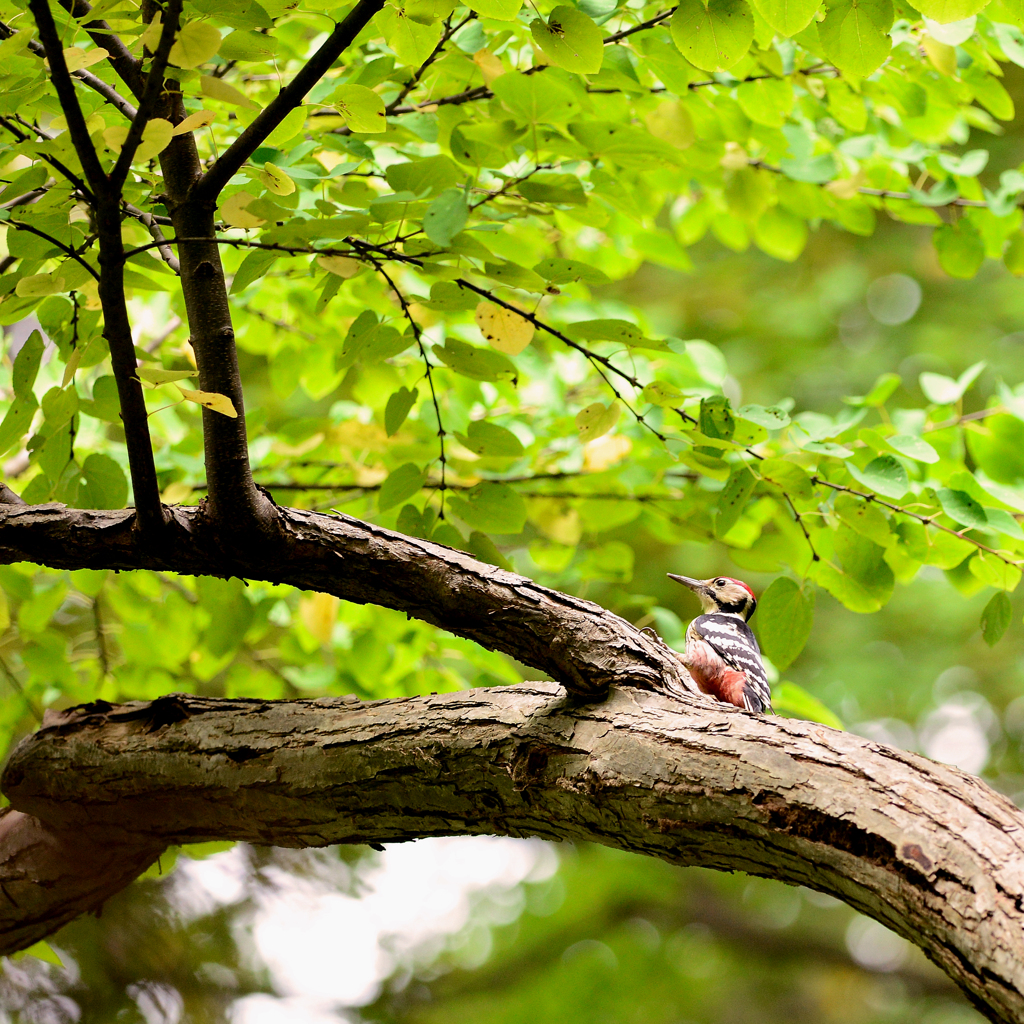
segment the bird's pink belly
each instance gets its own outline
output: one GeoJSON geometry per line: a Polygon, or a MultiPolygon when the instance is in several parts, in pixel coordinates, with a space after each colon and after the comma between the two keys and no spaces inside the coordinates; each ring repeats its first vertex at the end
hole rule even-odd
{"type": "Polygon", "coordinates": [[[718,654],[703,640],[689,644],[684,663],[701,691],[741,708],[745,707],[743,695],[747,681],[745,673],[729,668],[718,654]]]}

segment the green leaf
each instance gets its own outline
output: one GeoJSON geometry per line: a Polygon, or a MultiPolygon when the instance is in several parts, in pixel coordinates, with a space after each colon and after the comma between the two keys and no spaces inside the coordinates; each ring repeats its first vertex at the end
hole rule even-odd
{"type": "Polygon", "coordinates": [[[450,189],[441,193],[429,206],[423,220],[424,231],[429,239],[436,244],[446,248],[450,245],[452,240],[465,226],[468,216],[468,209],[463,192],[457,189],[450,189]]]}
{"type": "Polygon", "coordinates": [[[586,284],[602,284],[609,281],[608,276],[602,271],[597,268],[578,261],[559,258],[550,258],[536,265],[532,270],[551,285],[559,285],[574,282],[582,282],[586,284]]]}
{"type": "Polygon", "coordinates": [[[455,187],[461,179],[461,174],[455,163],[444,154],[423,159],[391,164],[385,172],[387,182],[396,193],[406,191],[419,195],[426,193],[437,195],[444,191],[455,187]]]}
{"type": "Polygon", "coordinates": [[[475,454],[487,457],[518,457],[524,453],[523,445],[515,434],[506,428],[485,420],[474,420],[469,423],[466,435],[457,434],[458,441],[475,454]]]}
{"type": "Polygon", "coordinates": [[[407,463],[392,471],[382,485],[378,494],[378,509],[382,512],[403,502],[417,493],[422,487],[426,479],[426,470],[422,470],[413,463],[407,463]]]}
{"type": "Polygon", "coordinates": [[[726,440],[732,438],[736,428],[736,420],[730,408],[728,399],[720,395],[715,395],[701,400],[698,424],[698,428],[705,437],[726,440]]]}
{"type": "Polygon", "coordinates": [[[757,480],[748,467],[740,466],[733,470],[718,500],[718,511],[715,520],[715,535],[722,539],[739,520],[757,480]]]}
{"type": "Polygon", "coordinates": [[[522,121],[533,124],[549,123],[562,124],[567,122],[579,112],[580,104],[569,90],[550,74],[535,74],[529,75],[513,72],[498,77],[491,84],[491,89],[513,116],[522,121]]]}
{"type": "Polygon", "coordinates": [[[795,463],[778,457],[764,460],[757,464],[758,471],[764,479],[778,487],[785,493],[799,500],[809,500],[813,495],[813,485],[806,471],[795,463]]]}
{"type": "Polygon", "coordinates": [[[378,94],[362,85],[352,84],[342,84],[335,89],[331,96],[331,101],[338,110],[347,125],[353,132],[366,133],[381,133],[386,131],[387,127],[384,102],[378,94]]]}
{"type": "Polygon", "coordinates": [[[594,341],[598,340],[619,342],[628,346],[644,347],[645,339],[642,331],[634,324],[620,319],[595,319],[574,323],[565,329],[565,333],[572,338],[585,341],[594,341]]]}
{"type": "Polygon", "coordinates": [[[980,622],[981,631],[985,641],[990,647],[995,646],[1005,633],[1010,623],[1012,616],[1012,605],[1010,599],[1005,591],[998,590],[988,602],[982,612],[980,622]]]}
{"type": "Polygon", "coordinates": [[[525,501],[515,490],[506,484],[484,482],[462,495],[449,497],[450,511],[473,529],[486,533],[507,534],[519,534],[525,525],[527,512],[525,501]]]}
{"type": "Polygon", "coordinates": [[[801,687],[791,682],[783,682],[773,688],[772,701],[773,710],[779,715],[816,722],[840,730],[845,729],[842,721],[824,704],[801,687]]]}
{"type": "Polygon", "coordinates": [[[595,74],[600,70],[604,55],[603,35],[601,29],[583,12],[573,7],[561,5],[552,10],[546,22],[540,17],[531,24],[532,35],[550,61],[567,71],[579,74],[595,74]]]}
{"type": "Polygon", "coordinates": [[[945,488],[938,490],[937,494],[944,512],[957,523],[971,528],[984,530],[989,526],[988,519],[983,507],[964,491],[945,488]]]}
{"type": "Polygon", "coordinates": [[[512,564],[504,557],[491,539],[482,532],[474,530],[470,535],[465,547],[480,560],[509,571],[513,570],[512,564]]]}
{"type": "Polygon", "coordinates": [[[757,221],[754,230],[754,240],[758,247],[768,255],[787,262],[792,262],[797,259],[805,247],[808,237],[808,228],[806,222],[800,217],[778,206],[766,210],[757,221]]]}
{"type": "Polygon", "coordinates": [[[804,588],[788,577],[777,577],[763,594],[757,606],[757,632],[761,648],[778,670],[783,670],[793,662],[803,649],[810,635],[814,610],[814,591],[810,588],[804,588]]]}
{"type": "Polygon", "coordinates": [[[277,258],[277,253],[260,250],[254,250],[247,255],[235,273],[231,284],[230,293],[237,294],[265,275],[277,258]]]}
{"type": "Polygon", "coordinates": [[[933,240],[937,252],[940,265],[945,272],[955,278],[969,279],[975,276],[985,259],[985,247],[983,239],[975,226],[969,221],[962,219],[955,224],[945,224],[935,230],[933,240]]]}
{"type": "Polygon", "coordinates": [[[929,401],[939,405],[952,404],[958,401],[977,379],[988,364],[984,360],[975,363],[962,373],[957,381],[942,375],[929,372],[925,372],[920,375],[919,382],[922,390],[929,401]]]}
{"type": "Polygon", "coordinates": [[[18,398],[27,399],[32,391],[40,365],[44,347],[44,343],[40,332],[36,330],[31,333],[18,352],[14,360],[12,375],[12,385],[14,393],[18,398]]]}
{"type": "Polygon", "coordinates": [[[754,0],[754,6],[771,28],[785,37],[794,36],[808,26],[820,6],[820,0],[754,0]]]}
{"type": "Polygon", "coordinates": [[[106,509],[119,509],[125,507],[128,495],[128,485],[123,471],[118,463],[108,455],[95,453],[88,456],[82,466],[83,481],[78,492],[78,505],[83,508],[106,509]]]}
{"type": "Polygon", "coordinates": [[[388,5],[374,18],[375,26],[384,36],[388,44],[395,53],[402,64],[411,67],[419,67],[430,56],[441,36],[443,29],[440,20],[435,24],[424,25],[415,20],[405,9],[388,5]]]}
{"type": "Polygon", "coordinates": [[[26,397],[18,397],[12,402],[0,424],[0,454],[6,453],[16,442],[20,442],[29,428],[38,405],[35,395],[30,392],[26,397]]]}
{"type": "Polygon", "coordinates": [[[706,6],[701,0],[682,0],[670,22],[670,29],[673,40],[681,53],[692,65],[707,71],[731,68],[748,52],[754,36],[754,17],[745,0],[709,0],[706,6]]]}
{"type": "Polygon", "coordinates": [[[505,21],[514,21],[522,5],[522,0],[473,0],[466,5],[482,17],[505,21]]]}
{"type": "Polygon", "coordinates": [[[840,493],[835,497],[834,510],[839,519],[857,532],[883,547],[887,546],[894,540],[889,521],[879,507],[873,503],[858,498],[853,495],[840,493]]]}
{"type": "Polygon", "coordinates": [[[195,579],[196,591],[202,606],[209,614],[209,623],[203,636],[203,641],[208,651],[215,657],[222,657],[237,649],[243,642],[245,633],[253,621],[254,608],[246,596],[246,586],[239,578],[225,579],[202,576],[195,579]]]}
{"type": "Polygon", "coordinates": [[[621,408],[617,402],[613,401],[607,406],[600,402],[593,403],[582,410],[575,416],[575,422],[581,442],[585,444],[609,432],[617,423],[621,414],[621,408]]]}
{"type": "Polygon", "coordinates": [[[1009,564],[997,555],[986,552],[978,551],[971,559],[968,566],[970,573],[985,585],[992,586],[1004,591],[1012,591],[1016,589],[1020,582],[1022,574],[1021,570],[1015,566],[1009,564]]]}
{"type": "Polygon", "coordinates": [[[635,554],[632,547],[621,541],[610,541],[598,547],[587,549],[574,567],[584,581],[592,579],[624,583],[632,580],[635,554]]]}
{"type": "Polygon", "coordinates": [[[826,0],[826,17],[818,26],[818,35],[826,57],[842,71],[858,77],[866,77],[879,68],[890,52],[891,42],[887,34],[893,24],[893,8],[891,0],[826,0]]]}
{"type": "Polygon", "coordinates": [[[915,5],[922,15],[941,24],[947,24],[963,20],[976,14],[988,5],[989,0],[915,0],[915,5]]]}
{"type": "Polygon", "coordinates": [[[931,445],[922,439],[912,435],[901,434],[886,438],[885,443],[899,454],[923,463],[932,464],[939,461],[939,455],[931,445]]]}
{"type": "Polygon", "coordinates": [[[791,421],[787,412],[778,406],[766,407],[755,405],[744,405],[737,412],[738,416],[757,424],[769,430],[781,429],[789,425],[791,421]]]}
{"type": "Polygon", "coordinates": [[[892,595],[895,580],[892,571],[884,559],[884,548],[863,534],[843,524],[836,531],[834,537],[834,549],[842,564],[842,570],[878,602],[879,607],[885,604],[892,595]]]}
{"type": "Polygon", "coordinates": [[[389,437],[394,436],[402,426],[418,397],[418,390],[402,387],[390,396],[386,405],[384,419],[386,432],[389,437]]]}
{"type": "Polygon", "coordinates": [[[62,968],[65,966],[57,954],[47,942],[40,940],[32,945],[11,955],[11,960],[18,960],[30,956],[35,958],[62,968]]]}
{"type": "Polygon", "coordinates": [[[506,357],[499,353],[471,345],[449,336],[444,346],[434,346],[433,353],[449,367],[465,377],[483,381],[511,381],[515,383],[517,379],[517,371],[514,364],[506,357]]]}
{"type": "MultiPolygon", "coordinates": [[[[237,30],[228,34],[222,41],[218,39],[215,44],[212,35],[208,37],[210,45],[219,46],[209,55],[196,63],[202,63],[210,59],[217,51],[226,60],[231,61],[264,62],[273,60],[279,50],[279,46],[272,35],[246,30],[237,30]]],[[[205,25],[207,29],[214,28],[210,25],[205,25]]]]}
{"type": "Polygon", "coordinates": [[[859,469],[852,463],[847,463],[847,468],[857,481],[880,494],[890,498],[901,498],[910,488],[910,482],[906,469],[894,456],[883,454],[870,461],[864,469],[859,469]]]}
{"type": "Polygon", "coordinates": [[[850,396],[844,397],[843,401],[850,405],[858,407],[878,407],[885,404],[902,382],[900,375],[893,373],[883,373],[876,380],[870,391],[864,396],[850,396]]]}

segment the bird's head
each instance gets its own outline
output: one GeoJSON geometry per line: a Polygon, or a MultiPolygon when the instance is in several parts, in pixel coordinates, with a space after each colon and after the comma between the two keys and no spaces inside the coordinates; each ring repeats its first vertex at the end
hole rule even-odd
{"type": "Polygon", "coordinates": [[[756,608],[756,599],[750,587],[741,581],[726,577],[718,577],[706,580],[699,580],[673,574],[667,574],[670,578],[692,590],[698,596],[704,613],[716,611],[740,615],[745,621],[750,619],[756,608]]]}

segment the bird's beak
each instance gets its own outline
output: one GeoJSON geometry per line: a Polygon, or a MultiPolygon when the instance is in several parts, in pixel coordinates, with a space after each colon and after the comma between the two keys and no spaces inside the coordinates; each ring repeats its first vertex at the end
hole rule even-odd
{"type": "Polygon", "coordinates": [[[698,592],[706,588],[704,581],[698,580],[683,576],[669,573],[668,577],[673,580],[680,583],[693,591],[698,592]]]}

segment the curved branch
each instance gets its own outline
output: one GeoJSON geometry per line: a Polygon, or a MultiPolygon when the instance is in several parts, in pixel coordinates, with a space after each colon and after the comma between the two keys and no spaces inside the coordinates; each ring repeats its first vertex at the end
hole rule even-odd
{"type": "MultiPolygon", "coordinates": [[[[743,871],[801,884],[836,896],[915,942],[996,1022],[1024,1018],[1024,813],[978,780],[948,766],[809,722],[757,716],[721,705],[618,688],[601,704],[579,705],[550,682],[363,703],[348,698],[303,701],[215,700],[179,695],[118,706],[100,702],[49,716],[41,730],[18,746],[2,780],[13,807],[46,823],[57,835],[110,836],[109,846],[124,844],[136,863],[151,858],[154,845],[223,839],[296,847],[344,843],[403,841],[426,836],[492,834],[593,841],[681,864],[743,871]]],[[[45,895],[11,870],[2,853],[39,824],[30,817],[13,822],[0,840],[0,953],[47,933],[45,895]],[[31,913],[19,908],[20,899],[34,900],[31,913]]],[[[69,880],[46,875],[48,896],[63,910],[73,901],[86,902],[81,868],[69,880]]]]}

